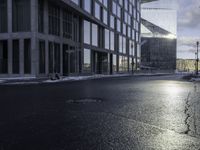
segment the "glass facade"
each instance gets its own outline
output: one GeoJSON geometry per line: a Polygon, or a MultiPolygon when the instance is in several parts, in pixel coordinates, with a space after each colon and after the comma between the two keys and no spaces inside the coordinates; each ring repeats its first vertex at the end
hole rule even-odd
{"type": "Polygon", "coordinates": [[[22,31],[25,32],[30,31],[30,13],[31,15],[30,8],[30,0],[13,0],[12,3],[12,13],[13,19],[12,24],[13,32],[18,32],[22,31]]]}

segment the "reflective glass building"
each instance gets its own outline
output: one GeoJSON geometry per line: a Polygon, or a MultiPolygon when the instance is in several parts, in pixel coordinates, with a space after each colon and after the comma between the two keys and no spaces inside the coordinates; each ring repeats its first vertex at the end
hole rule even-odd
{"type": "Polygon", "coordinates": [[[137,63],[140,59],[140,0],[0,0],[0,77],[25,76],[47,76],[54,73],[62,75],[97,74],[108,74],[130,72],[135,69],[137,69],[137,63]]]}
{"type": "Polygon", "coordinates": [[[142,5],[142,9],[141,14],[142,18],[141,33],[142,42],[141,49],[141,68],[149,68],[157,70],[174,70],[176,69],[176,65],[177,39],[176,41],[177,35],[177,13],[176,9],[177,5],[175,0],[171,0],[167,1],[163,0],[155,0],[154,2],[142,5]]]}

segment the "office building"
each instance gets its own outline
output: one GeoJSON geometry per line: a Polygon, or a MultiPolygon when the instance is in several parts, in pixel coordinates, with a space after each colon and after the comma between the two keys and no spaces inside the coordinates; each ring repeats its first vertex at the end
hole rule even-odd
{"type": "Polygon", "coordinates": [[[108,74],[132,72],[133,69],[137,69],[137,64],[140,60],[140,0],[0,0],[0,77],[43,77],[56,73],[62,76],[92,74],[108,74]]]}

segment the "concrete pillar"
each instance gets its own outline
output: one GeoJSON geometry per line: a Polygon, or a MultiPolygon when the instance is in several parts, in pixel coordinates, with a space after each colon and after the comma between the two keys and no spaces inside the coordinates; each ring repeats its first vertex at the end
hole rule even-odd
{"type": "Polygon", "coordinates": [[[12,73],[12,59],[13,61],[12,56],[12,39],[11,35],[12,31],[12,0],[7,0],[7,5],[8,19],[8,31],[9,35],[8,44],[8,74],[11,75],[12,73]]]}
{"type": "Polygon", "coordinates": [[[38,64],[39,60],[38,57],[39,53],[38,51],[37,42],[36,37],[37,39],[38,23],[38,5],[37,0],[32,0],[30,1],[31,3],[31,33],[32,31],[31,46],[31,73],[33,76],[37,76],[39,73],[39,68],[38,70],[39,66],[38,64]]]}
{"type": "Polygon", "coordinates": [[[49,47],[48,40],[45,40],[45,71],[48,76],[49,72],[49,56],[48,58],[49,54],[49,47]]]}
{"type": "Polygon", "coordinates": [[[19,70],[20,76],[24,76],[24,41],[25,40],[21,39],[19,41],[19,70]]]}
{"type": "MultiPolygon", "coordinates": [[[[60,46],[60,73],[62,76],[63,72],[63,50],[62,52],[63,46],[63,42],[61,39],[60,46]]],[[[63,37],[63,10],[64,9],[60,8],[60,39],[64,38],[63,37]]]]}

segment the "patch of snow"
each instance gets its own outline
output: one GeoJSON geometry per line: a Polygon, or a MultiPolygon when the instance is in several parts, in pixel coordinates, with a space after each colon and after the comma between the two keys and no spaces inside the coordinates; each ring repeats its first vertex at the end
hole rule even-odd
{"type": "Polygon", "coordinates": [[[193,78],[189,81],[196,82],[200,82],[200,78],[193,78]]]}
{"type": "Polygon", "coordinates": [[[9,83],[5,83],[5,85],[24,85],[35,84],[39,84],[39,82],[11,82],[9,83]]]}

